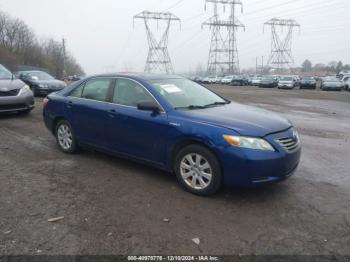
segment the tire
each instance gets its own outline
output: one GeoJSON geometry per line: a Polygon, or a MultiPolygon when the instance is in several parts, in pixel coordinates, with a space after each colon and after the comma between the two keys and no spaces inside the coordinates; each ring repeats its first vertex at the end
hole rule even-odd
{"type": "Polygon", "coordinates": [[[55,133],[57,144],[59,147],[64,153],[71,154],[75,153],[77,150],[77,144],[73,129],[72,128],[69,122],[65,120],[60,120],[57,124],[55,128],[55,133]]]}
{"type": "Polygon", "coordinates": [[[212,195],[217,192],[220,188],[223,180],[221,168],[219,163],[216,157],[213,153],[203,146],[194,144],[185,147],[180,150],[177,154],[175,158],[174,165],[174,170],[177,178],[180,184],[188,191],[194,194],[202,196],[208,196],[212,195]]]}

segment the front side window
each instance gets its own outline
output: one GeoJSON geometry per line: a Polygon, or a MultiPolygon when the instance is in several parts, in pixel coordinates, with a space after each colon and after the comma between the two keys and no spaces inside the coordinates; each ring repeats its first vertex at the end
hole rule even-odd
{"type": "Polygon", "coordinates": [[[146,91],[144,87],[133,81],[128,79],[119,79],[118,78],[116,87],[113,96],[113,103],[126,106],[137,107],[138,103],[143,102],[152,102],[156,103],[156,102],[150,94],[146,91]]]}
{"type": "Polygon", "coordinates": [[[214,105],[225,104],[229,102],[202,86],[192,81],[181,78],[178,79],[170,79],[152,80],[151,82],[155,89],[176,109],[180,108],[197,107],[204,107],[214,105]]]}
{"type": "Polygon", "coordinates": [[[107,101],[108,91],[113,80],[109,79],[94,79],[89,81],[85,84],[81,97],[84,98],[99,101],[107,101]]]}

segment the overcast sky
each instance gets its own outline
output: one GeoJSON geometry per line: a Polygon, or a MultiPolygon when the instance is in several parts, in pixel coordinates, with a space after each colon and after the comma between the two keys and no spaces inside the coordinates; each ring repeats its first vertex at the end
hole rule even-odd
{"type": "MultiPolygon", "coordinates": [[[[201,29],[201,23],[212,16],[213,9],[209,3],[204,11],[204,0],[58,0],[0,0],[0,10],[4,11],[15,17],[21,18],[41,37],[53,37],[58,40],[65,36],[67,40],[67,48],[77,59],[88,74],[128,70],[143,71],[148,49],[143,21],[136,21],[133,28],[133,16],[145,10],[154,11],[162,11],[169,10],[182,19],[182,28],[175,24],[171,29],[169,41],[169,52],[176,71],[181,72],[193,70],[200,64],[206,66],[210,42],[210,32],[208,28],[201,29]]],[[[263,23],[273,17],[296,19],[301,25],[301,32],[295,31],[293,38],[293,52],[296,64],[301,64],[306,57],[314,63],[327,63],[333,60],[341,60],[345,63],[350,63],[350,0],[243,0],[243,13],[237,12],[238,17],[246,26],[246,31],[240,30],[237,36],[241,68],[255,67],[256,57],[267,59],[270,51],[271,37],[269,29],[263,33],[263,23]]],[[[159,34],[161,30],[154,24],[155,33],[159,34]]]]}

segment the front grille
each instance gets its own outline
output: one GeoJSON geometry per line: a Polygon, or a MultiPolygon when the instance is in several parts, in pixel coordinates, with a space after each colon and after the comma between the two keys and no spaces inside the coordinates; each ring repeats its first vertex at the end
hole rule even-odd
{"type": "Polygon", "coordinates": [[[0,91],[0,97],[16,96],[17,96],[20,90],[21,89],[13,89],[15,90],[4,91],[0,91]]]}
{"type": "Polygon", "coordinates": [[[289,137],[285,138],[281,138],[276,140],[286,151],[290,152],[298,148],[299,144],[299,140],[296,138],[292,138],[289,137]]]}

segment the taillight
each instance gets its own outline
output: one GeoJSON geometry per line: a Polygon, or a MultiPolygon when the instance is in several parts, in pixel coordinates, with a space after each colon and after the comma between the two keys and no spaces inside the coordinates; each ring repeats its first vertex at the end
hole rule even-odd
{"type": "Polygon", "coordinates": [[[50,100],[48,98],[44,98],[43,101],[43,108],[45,109],[47,107],[50,100]]]}

